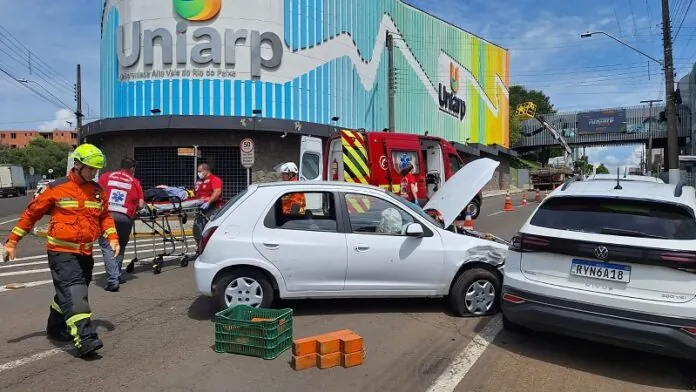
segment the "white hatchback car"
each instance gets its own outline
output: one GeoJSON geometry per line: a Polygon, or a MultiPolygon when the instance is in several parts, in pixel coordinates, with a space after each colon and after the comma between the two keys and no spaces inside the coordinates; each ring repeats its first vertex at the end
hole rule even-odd
{"type": "Polygon", "coordinates": [[[549,195],[537,208],[513,239],[506,261],[502,302],[503,324],[506,329],[514,331],[529,329],[559,333],[605,343],[639,349],[673,357],[696,359],[696,223],[695,215],[696,199],[694,187],[653,182],[619,180],[613,181],[568,181],[549,195]]]}
{"type": "Polygon", "coordinates": [[[497,311],[507,244],[460,234],[447,230],[461,211],[492,177],[499,162],[484,158],[470,163],[456,173],[431,199],[424,210],[436,209],[442,216],[442,222],[438,222],[418,207],[378,187],[344,182],[280,182],[252,185],[227,203],[206,226],[202,235],[199,255],[194,264],[196,287],[204,295],[217,297],[220,309],[243,303],[258,307],[270,307],[276,298],[437,297],[448,296],[457,315],[486,315],[497,311]],[[304,213],[282,209],[284,197],[299,193],[305,196],[307,207],[304,213]]]}

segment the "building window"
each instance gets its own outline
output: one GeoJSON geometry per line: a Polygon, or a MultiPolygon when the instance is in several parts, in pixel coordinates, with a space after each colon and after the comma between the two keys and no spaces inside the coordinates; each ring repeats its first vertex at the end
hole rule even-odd
{"type": "Polygon", "coordinates": [[[11,133],[11,139],[15,139],[17,138],[17,134],[15,133],[11,133]]]}

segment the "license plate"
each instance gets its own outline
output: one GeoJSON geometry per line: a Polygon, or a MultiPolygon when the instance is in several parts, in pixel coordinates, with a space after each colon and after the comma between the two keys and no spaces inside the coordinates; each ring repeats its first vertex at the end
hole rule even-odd
{"type": "Polygon", "coordinates": [[[586,277],[610,281],[626,283],[630,282],[631,267],[629,266],[589,260],[577,259],[573,259],[571,265],[571,275],[586,277]]]}

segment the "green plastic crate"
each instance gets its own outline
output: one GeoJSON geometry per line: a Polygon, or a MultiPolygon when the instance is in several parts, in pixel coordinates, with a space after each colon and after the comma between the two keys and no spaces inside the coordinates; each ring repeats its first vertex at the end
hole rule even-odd
{"type": "Polygon", "coordinates": [[[219,312],[215,314],[215,352],[233,353],[258,357],[266,359],[273,359],[292,346],[293,330],[293,309],[275,309],[255,308],[245,305],[238,305],[219,312]],[[251,321],[256,318],[266,320],[251,321]]]}

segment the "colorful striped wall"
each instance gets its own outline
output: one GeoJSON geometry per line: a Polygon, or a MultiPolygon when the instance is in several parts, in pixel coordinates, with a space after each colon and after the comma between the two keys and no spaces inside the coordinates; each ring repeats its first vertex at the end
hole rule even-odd
{"type": "Polygon", "coordinates": [[[273,0],[284,3],[283,40],[288,50],[298,52],[328,43],[336,35],[347,33],[352,37],[364,64],[375,60],[379,64],[375,82],[368,91],[364,88],[349,56],[339,57],[283,84],[262,81],[185,78],[120,82],[115,40],[120,15],[114,6],[104,12],[101,52],[101,112],[103,118],[151,115],[150,109],[160,109],[162,115],[219,115],[250,116],[253,109],[260,109],[263,117],[326,123],[334,116],[338,116],[340,127],[376,130],[388,127],[387,88],[387,51],[383,50],[379,58],[371,58],[375,45],[384,45],[385,38],[379,34],[381,23],[391,23],[396,29],[395,44],[396,92],[395,104],[396,130],[401,132],[437,135],[453,141],[502,145],[509,148],[507,87],[509,83],[509,63],[507,51],[478,38],[397,0],[273,0]],[[438,56],[443,51],[474,76],[476,85],[462,80],[458,94],[466,102],[467,112],[463,121],[442,112],[432,94],[443,75],[438,75],[438,56]],[[503,89],[494,81],[503,80],[503,89]]]}

